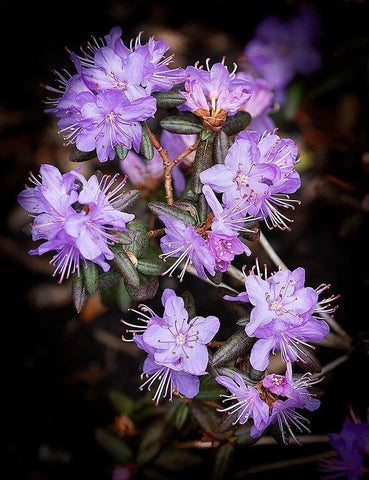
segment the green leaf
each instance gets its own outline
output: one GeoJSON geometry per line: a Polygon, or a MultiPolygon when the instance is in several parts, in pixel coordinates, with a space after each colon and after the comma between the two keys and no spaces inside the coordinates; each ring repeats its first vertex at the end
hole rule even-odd
{"type": "Polygon", "coordinates": [[[122,464],[126,464],[132,457],[132,453],[130,449],[127,444],[114,435],[105,430],[99,427],[95,432],[95,436],[96,440],[113,459],[118,462],[122,464]]]}
{"type": "Polygon", "coordinates": [[[120,201],[115,203],[114,202],[115,208],[116,208],[121,211],[128,211],[134,208],[140,199],[141,197],[141,191],[139,190],[131,190],[124,194],[124,195],[120,201]]]}
{"type": "Polygon", "coordinates": [[[178,472],[182,473],[184,470],[198,466],[204,461],[202,457],[187,450],[182,449],[178,448],[165,448],[159,455],[155,460],[154,464],[172,472],[178,472]]]}
{"type": "Polygon", "coordinates": [[[228,137],[224,131],[220,130],[215,136],[213,148],[213,154],[215,163],[220,164],[224,164],[224,160],[228,152],[229,148],[229,144],[228,137]]]}
{"type": "Polygon", "coordinates": [[[235,453],[234,447],[229,443],[225,443],[219,445],[216,451],[212,469],[211,480],[220,480],[225,478],[229,471],[231,467],[233,458],[235,453]]]}
{"type": "Polygon", "coordinates": [[[250,445],[254,444],[258,441],[260,437],[256,437],[256,438],[251,436],[251,430],[254,423],[251,419],[243,425],[239,424],[238,424],[234,431],[234,435],[236,440],[236,443],[240,445],[250,445]]]}
{"type": "Polygon", "coordinates": [[[175,201],[173,205],[178,208],[184,211],[187,211],[190,215],[196,219],[199,217],[196,206],[196,202],[192,200],[186,199],[180,199],[175,201]]]}
{"type": "Polygon", "coordinates": [[[234,372],[235,372],[242,378],[246,385],[250,385],[252,386],[256,384],[255,380],[251,379],[251,377],[244,372],[240,370],[235,368],[225,367],[218,367],[217,370],[217,374],[227,376],[233,380],[234,380],[234,372]]]}
{"type": "Polygon", "coordinates": [[[223,366],[228,363],[233,362],[241,355],[249,352],[251,349],[256,339],[255,337],[249,337],[243,328],[233,334],[226,342],[226,343],[219,347],[213,355],[213,359],[212,360],[215,367],[223,366]]]}
{"type": "Polygon", "coordinates": [[[182,298],[184,302],[184,306],[188,313],[189,318],[190,320],[196,316],[195,302],[194,298],[190,292],[186,291],[182,293],[182,298]]]}
{"type": "Polygon", "coordinates": [[[82,162],[97,158],[97,154],[95,150],[88,152],[83,152],[77,149],[75,145],[71,145],[70,147],[69,154],[69,160],[73,162],[82,162]]]}
{"type": "Polygon", "coordinates": [[[167,436],[168,432],[167,424],[161,419],[154,422],[147,428],[143,431],[141,436],[141,440],[138,451],[136,460],[139,465],[143,465],[147,463],[155,457],[160,451],[167,436]]]}
{"type": "Polygon", "coordinates": [[[157,276],[164,272],[167,268],[163,261],[158,256],[155,258],[142,258],[138,259],[137,270],[140,274],[146,275],[157,276]]]}
{"type": "Polygon", "coordinates": [[[204,194],[200,193],[198,196],[199,212],[199,218],[201,223],[205,222],[211,212],[211,209],[208,203],[204,194]]]}
{"type": "Polygon", "coordinates": [[[123,146],[117,145],[116,144],[115,149],[116,153],[118,157],[120,160],[124,160],[128,154],[129,151],[130,150],[123,146]]]}
{"type": "Polygon", "coordinates": [[[251,379],[257,382],[261,380],[261,379],[265,377],[265,370],[261,371],[258,370],[252,367],[252,365],[250,364],[248,369],[249,371],[249,375],[251,379]]]}
{"type": "Polygon", "coordinates": [[[205,170],[209,168],[213,165],[213,138],[210,138],[204,141],[201,141],[196,151],[195,158],[192,169],[191,180],[191,189],[197,194],[201,194],[203,185],[199,176],[205,170]]]}
{"type": "Polygon", "coordinates": [[[122,278],[118,271],[112,267],[106,272],[104,272],[99,275],[98,282],[98,290],[103,290],[108,289],[115,286],[120,282],[122,278]]]}
{"type": "Polygon", "coordinates": [[[251,121],[251,117],[249,113],[244,111],[240,111],[233,115],[227,117],[225,125],[223,127],[223,131],[227,136],[231,136],[235,135],[246,128],[251,121]]]}
{"type": "Polygon", "coordinates": [[[159,281],[157,276],[148,276],[138,273],[139,277],[139,283],[138,288],[130,284],[126,284],[126,288],[132,300],[137,301],[141,301],[153,298],[156,294],[159,286],[159,281]]]}
{"type": "Polygon", "coordinates": [[[128,232],[123,232],[124,234],[128,234],[129,240],[130,238],[130,243],[126,244],[127,236],[123,234],[121,242],[123,245],[125,250],[131,252],[138,258],[144,256],[148,247],[149,243],[149,238],[147,233],[146,228],[142,221],[136,218],[126,224],[127,229],[128,227],[128,232]]]}
{"type": "Polygon", "coordinates": [[[87,292],[86,287],[82,275],[78,275],[76,271],[72,276],[71,288],[72,290],[72,297],[77,313],[80,313],[87,303],[89,296],[87,292]]]}
{"type": "Polygon", "coordinates": [[[129,415],[134,409],[135,407],[135,403],[133,399],[132,399],[127,395],[119,391],[110,391],[108,394],[109,398],[115,409],[119,414],[129,415]]]}
{"type": "Polygon", "coordinates": [[[215,409],[195,399],[190,405],[192,415],[203,431],[213,438],[219,440],[224,437],[224,433],[217,433],[216,430],[219,420],[219,416],[215,409]]]}
{"type": "Polygon", "coordinates": [[[139,285],[140,279],[137,271],[132,262],[127,254],[120,245],[115,245],[110,248],[114,254],[114,258],[110,261],[117,271],[121,274],[124,279],[126,286],[131,285],[129,286],[138,287],[139,285]]]}
{"type": "Polygon", "coordinates": [[[149,160],[153,159],[154,153],[154,147],[149,134],[148,129],[145,123],[141,121],[142,129],[142,137],[140,147],[140,152],[143,156],[149,160]]]}
{"type": "Polygon", "coordinates": [[[189,408],[187,404],[181,403],[180,403],[176,410],[174,420],[174,424],[177,429],[180,430],[183,426],[188,416],[189,412],[189,408]]]}
{"type": "Polygon", "coordinates": [[[98,287],[98,282],[99,270],[98,265],[93,262],[89,260],[86,261],[86,266],[82,270],[83,281],[88,295],[93,295],[96,291],[98,287]]]}
{"type": "Polygon", "coordinates": [[[168,116],[161,120],[160,124],[162,128],[172,133],[185,134],[195,134],[201,132],[203,127],[200,121],[196,116],[192,115],[176,115],[174,116],[168,116]]]}
{"type": "Polygon", "coordinates": [[[174,206],[169,205],[163,202],[155,201],[148,203],[148,207],[155,215],[159,217],[163,215],[171,219],[179,220],[189,225],[193,225],[196,224],[196,219],[190,214],[188,212],[174,206]]]}
{"type": "Polygon", "coordinates": [[[186,102],[186,98],[180,93],[171,89],[170,91],[166,92],[155,92],[151,94],[156,98],[157,103],[157,107],[165,109],[174,108],[186,102]]]}

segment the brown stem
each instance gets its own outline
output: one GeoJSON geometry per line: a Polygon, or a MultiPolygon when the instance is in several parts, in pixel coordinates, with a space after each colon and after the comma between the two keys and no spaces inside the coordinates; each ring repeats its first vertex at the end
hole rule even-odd
{"type": "Polygon", "coordinates": [[[159,228],[161,229],[151,230],[147,232],[147,233],[150,238],[155,237],[161,235],[163,235],[165,232],[165,228],[159,228]]]}
{"type": "Polygon", "coordinates": [[[184,158],[195,150],[196,150],[200,142],[200,138],[198,138],[196,142],[192,145],[190,146],[183,152],[174,159],[171,164],[171,169],[176,165],[184,158]]]}
{"type": "Polygon", "coordinates": [[[174,201],[173,195],[172,176],[171,178],[172,163],[169,159],[167,153],[163,148],[156,137],[154,133],[147,127],[148,132],[151,140],[154,147],[158,152],[162,158],[163,162],[164,174],[164,181],[166,200],[169,205],[173,205],[174,201]]]}

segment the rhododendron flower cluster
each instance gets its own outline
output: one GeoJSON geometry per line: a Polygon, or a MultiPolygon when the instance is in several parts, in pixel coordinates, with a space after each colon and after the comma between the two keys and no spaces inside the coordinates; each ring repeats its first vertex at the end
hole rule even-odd
{"type": "Polygon", "coordinates": [[[57,117],[59,130],[74,162],[96,160],[102,171],[95,171],[96,163],[91,162],[89,173],[83,176],[81,166],[63,173],[53,165],[41,165],[39,178],[31,174],[32,185],[18,194],[18,202],[33,218],[28,230],[33,240],[42,242],[29,253],[33,256],[55,251],[51,262],[61,281],[71,278],[73,301],[79,313],[96,290],[107,290],[106,298],[111,298],[125,314],[122,321],[131,337],[122,339],[135,345],[143,355],[141,390],[154,390],[152,399],[157,406],[164,398],[182,406],[206,437],[219,439],[221,446],[228,442],[231,447],[249,443],[277,427],[284,444],[291,437],[299,444],[298,432],[308,432],[306,413],[316,410],[320,404],[313,389],[320,367],[309,352],[330,335],[330,321],[336,308],[330,303],[339,297],[318,298],[330,286],[323,284],[314,289],[305,285],[305,268],[280,269],[268,277],[267,266],[261,271],[255,254],[259,246],[274,260],[267,247],[261,230],[277,228],[280,235],[286,235],[294,221],[283,212],[300,204],[299,198],[291,198],[301,187],[301,176],[295,167],[300,157],[297,141],[279,134],[273,115],[276,109],[276,88],[283,87],[294,74],[311,71],[319,63],[308,42],[303,42],[296,27],[302,19],[296,21],[281,40],[294,50],[293,55],[276,55],[260,42],[261,33],[281,53],[273,38],[281,24],[270,19],[257,31],[257,38],[248,46],[248,56],[259,68],[257,74],[239,70],[235,63],[230,71],[224,58],[217,62],[171,68],[173,56],[165,56],[170,45],[151,36],[145,44],[140,33],[128,46],[123,43],[121,27],[115,27],[102,39],[94,39],[78,54],[69,51],[76,74],[58,74],[58,87],[45,87],[58,95],[48,100],[47,112],[57,117]],[[188,291],[176,294],[187,271],[207,283],[206,288],[221,287],[219,299],[232,315],[212,315],[214,306],[205,302],[205,312],[196,313],[194,296],[188,291]],[[159,314],[142,302],[157,297],[160,291],[163,313],[159,314]],[[280,370],[273,372],[270,358],[280,352],[280,370]],[[116,167],[126,174],[121,181],[110,171],[116,167]],[[228,336],[222,324],[237,329],[228,336]],[[246,262],[256,263],[246,275],[246,262]],[[136,189],[125,193],[126,181],[136,189]],[[284,72],[269,79],[267,73],[280,71],[284,72]],[[165,278],[178,271],[178,280],[165,278]],[[244,281],[244,291],[239,292],[236,286],[244,281]],[[298,60],[309,62],[309,69],[298,60]],[[136,322],[129,317],[138,314],[136,322]]]}

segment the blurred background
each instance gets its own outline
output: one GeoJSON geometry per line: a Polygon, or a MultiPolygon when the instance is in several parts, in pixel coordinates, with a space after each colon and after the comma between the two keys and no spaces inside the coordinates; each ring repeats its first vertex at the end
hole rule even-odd
{"type": "MultiPolygon", "coordinates": [[[[324,32],[318,47],[324,59],[320,70],[308,76],[295,78],[289,86],[287,102],[275,116],[280,135],[296,139],[300,149],[302,186],[297,196],[303,203],[293,214],[294,222],[291,232],[276,231],[264,232],[289,268],[304,267],[307,272],[306,284],[315,287],[322,283],[330,283],[332,292],[341,295],[335,319],[354,338],[349,358],[326,376],[321,408],[310,417],[313,435],[337,434],[351,407],[365,420],[369,401],[365,388],[367,384],[369,324],[368,308],[369,146],[369,5],[367,1],[341,0],[305,2],[287,1],[234,3],[221,1],[204,2],[103,0],[92,2],[64,0],[58,3],[35,1],[21,5],[9,0],[1,0],[1,13],[4,26],[1,52],[3,83],[0,102],[1,215],[0,254],[2,263],[3,323],[5,328],[3,369],[6,379],[4,383],[3,432],[9,475],[5,478],[35,480],[87,478],[101,480],[110,479],[119,462],[104,446],[104,429],[129,429],[133,425],[116,425],[117,413],[109,393],[120,390],[135,399],[141,398],[137,351],[120,341],[123,329],[120,321],[128,304],[112,304],[98,296],[91,299],[79,316],[71,300],[69,282],[58,285],[46,258],[27,255],[32,243],[22,229],[29,220],[15,198],[27,182],[29,171],[38,172],[41,163],[51,163],[66,171],[73,167],[57,133],[56,119],[43,112],[46,93],[40,84],[54,84],[53,69],[60,71],[72,68],[65,46],[75,52],[91,38],[106,35],[113,26],[121,26],[126,44],[142,30],[144,41],[151,35],[168,42],[176,64],[183,67],[210,59],[216,63],[225,56],[230,65],[234,62],[242,66],[245,45],[252,37],[257,24],[270,13],[287,19],[303,4],[313,5],[320,16],[324,32]]],[[[272,472],[259,469],[266,461],[280,462],[272,471],[292,479],[302,471],[291,459],[307,456],[317,457],[331,448],[324,443],[282,447],[276,444],[249,447],[236,458],[233,470],[234,478],[262,478],[272,472]]],[[[181,291],[190,290],[194,296],[199,314],[228,316],[212,288],[188,274],[182,285],[163,278],[160,288],[173,287],[181,291]]],[[[188,466],[207,479],[212,458],[211,449],[201,449],[188,459],[188,466]]],[[[324,365],[346,352],[322,347],[316,353],[324,365]]],[[[180,473],[158,469],[147,478],[182,478],[180,473]]],[[[314,459],[303,467],[309,478],[320,478],[317,466],[314,459]]],[[[254,253],[273,267],[265,252],[256,244],[254,253]]],[[[149,303],[161,310],[156,299],[149,303]]]]}

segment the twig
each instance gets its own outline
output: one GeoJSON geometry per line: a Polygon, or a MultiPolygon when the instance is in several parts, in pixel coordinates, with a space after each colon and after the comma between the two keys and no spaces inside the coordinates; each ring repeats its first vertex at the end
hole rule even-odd
{"type": "Polygon", "coordinates": [[[247,468],[247,469],[237,472],[232,478],[244,478],[249,474],[257,473],[262,472],[283,468],[287,468],[291,466],[300,465],[308,463],[312,463],[324,458],[328,458],[333,456],[337,453],[334,451],[330,451],[328,452],[324,452],[302,457],[295,458],[263,464],[247,468]]]}
{"type": "Polygon", "coordinates": [[[161,229],[151,230],[147,232],[147,233],[150,238],[162,235],[165,233],[165,228],[159,228],[161,229]]]}
{"type": "Polygon", "coordinates": [[[195,150],[196,150],[201,140],[199,137],[196,142],[192,145],[190,146],[183,152],[174,159],[171,164],[171,168],[172,168],[176,165],[184,158],[194,151],[195,150]]]}
{"type": "Polygon", "coordinates": [[[327,364],[322,368],[321,372],[312,375],[312,378],[320,377],[324,375],[338,366],[348,360],[350,355],[347,353],[327,364]]]}

